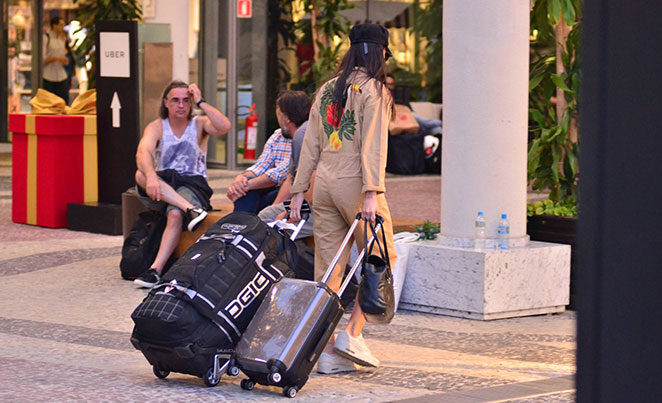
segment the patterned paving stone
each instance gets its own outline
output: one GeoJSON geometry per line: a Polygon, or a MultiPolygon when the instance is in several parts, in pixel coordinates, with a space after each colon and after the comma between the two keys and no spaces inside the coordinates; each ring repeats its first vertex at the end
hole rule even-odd
{"type": "Polygon", "coordinates": [[[69,250],[56,252],[36,254],[31,256],[0,261],[0,277],[20,274],[45,269],[63,264],[68,264],[79,261],[88,260],[112,256],[116,256],[121,253],[121,247],[113,247],[109,248],[85,249],[69,250]]]}
{"type": "Polygon", "coordinates": [[[489,379],[470,376],[460,376],[443,372],[418,370],[406,368],[390,367],[384,366],[372,371],[363,371],[353,375],[354,379],[361,382],[379,385],[386,385],[403,387],[407,388],[424,389],[445,392],[506,384],[508,382],[497,378],[489,379]]]}
{"type": "Polygon", "coordinates": [[[11,182],[12,184],[11,178],[10,176],[0,176],[0,191],[11,190],[11,182]]]}
{"type": "Polygon", "coordinates": [[[574,403],[576,400],[576,392],[571,392],[554,393],[546,395],[520,399],[503,401],[505,403],[574,403]]]}
{"type": "Polygon", "coordinates": [[[83,345],[130,352],[136,351],[130,343],[130,335],[129,333],[67,325],[8,318],[0,318],[0,333],[26,337],[50,340],[59,342],[83,345]]]}
{"type": "Polygon", "coordinates": [[[562,342],[574,342],[574,336],[532,335],[520,335],[504,333],[486,335],[480,334],[456,333],[452,332],[402,326],[392,324],[388,326],[372,326],[368,325],[364,331],[364,336],[384,340],[391,340],[395,335],[400,343],[417,346],[482,355],[498,358],[546,363],[551,362],[562,364],[573,364],[575,359],[574,351],[566,349],[537,344],[536,341],[545,342],[553,341],[562,342]]]}
{"type": "MultiPolygon", "coordinates": [[[[206,388],[198,377],[172,373],[165,381],[154,378],[147,360],[130,344],[131,312],[146,293],[119,279],[120,238],[11,223],[11,163],[7,158],[0,158],[0,245],[11,250],[0,262],[0,369],[0,401],[23,402],[93,401],[98,402],[176,402],[247,401],[270,402],[281,399],[279,389],[260,387],[249,393],[239,387],[240,378],[223,377],[220,387],[206,388]]],[[[367,325],[364,334],[383,364],[379,369],[327,376],[312,374],[308,383],[296,398],[300,402],[382,402],[501,387],[521,382],[551,379],[574,374],[576,315],[571,313],[555,316],[481,322],[402,311],[389,326],[367,325]]],[[[426,200],[439,200],[439,177],[404,178],[391,176],[387,181],[387,195],[393,211],[401,211],[400,216],[438,221],[438,206],[430,205],[414,217],[410,209],[412,192],[426,200]]],[[[210,170],[210,181],[215,191],[213,203],[226,204],[225,190],[237,172],[210,170]]],[[[560,390],[548,395],[525,397],[515,402],[572,402],[576,394],[560,390]]]]}

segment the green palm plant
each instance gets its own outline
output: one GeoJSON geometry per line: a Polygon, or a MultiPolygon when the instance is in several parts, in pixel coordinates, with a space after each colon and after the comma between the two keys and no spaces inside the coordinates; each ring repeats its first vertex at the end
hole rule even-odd
{"type": "Polygon", "coordinates": [[[90,62],[91,66],[88,73],[90,88],[94,88],[95,84],[95,73],[94,65],[96,61],[95,36],[95,22],[100,21],[123,20],[121,21],[134,20],[140,21],[142,18],[142,2],[139,0],[73,0],[74,3],[78,5],[78,18],[81,24],[79,30],[85,30],[86,34],[85,39],[79,44],[75,50],[77,59],[86,62],[90,62]]]}
{"type": "MultiPolygon", "coordinates": [[[[441,102],[442,98],[442,76],[441,72],[442,60],[442,26],[441,22],[443,19],[443,0],[431,0],[423,6],[417,2],[414,8],[414,19],[413,30],[418,36],[426,39],[427,43],[424,52],[425,59],[427,67],[424,74],[425,84],[426,89],[425,96],[426,100],[433,102],[441,102]]],[[[401,79],[396,75],[397,82],[401,83],[401,79]]]]}
{"type": "Polygon", "coordinates": [[[328,79],[340,61],[342,42],[334,45],[333,37],[337,35],[341,37],[349,35],[350,24],[347,18],[340,12],[355,7],[346,0],[303,0],[304,9],[310,14],[310,19],[302,19],[296,24],[295,29],[301,32],[309,32],[313,42],[315,56],[311,67],[313,78],[317,88],[328,79]]]}
{"type": "MultiPolygon", "coordinates": [[[[576,192],[579,175],[578,168],[578,153],[577,110],[581,77],[579,66],[580,53],[579,45],[581,30],[581,7],[580,0],[536,0],[531,13],[531,56],[529,91],[529,128],[528,177],[534,190],[549,191],[549,199],[556,204],[576,204],[576,192]]],[[[530,214],[539,210],[529,209],[530,214]]]]}

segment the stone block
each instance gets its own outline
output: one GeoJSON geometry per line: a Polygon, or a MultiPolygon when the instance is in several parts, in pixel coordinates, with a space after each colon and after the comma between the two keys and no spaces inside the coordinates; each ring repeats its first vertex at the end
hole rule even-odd
{"type": "Polygon", "coordinates": [[[407,272],[400,303],[401,309],[435,313],[466,318],[486,320],[559,312],[563,312],[569,301],[570,259],[571,246],[539,242],[531,242],[525,247],[502,250],[488,250],[484,251],[443,245],[435,241],[409,243],[410,251],[407,272]]]}

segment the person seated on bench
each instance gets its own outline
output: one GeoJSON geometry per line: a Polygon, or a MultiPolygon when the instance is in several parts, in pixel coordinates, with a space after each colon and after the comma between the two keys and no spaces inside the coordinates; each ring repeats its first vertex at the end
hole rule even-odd
{"type": "MultiPolygon", "coordinates": [[[[418,134],[429,135],[442,134],[442,124],[441,120],[435,119],[427,119],[415,113],[413,115],[419,126],[419,130],[418,134]]],[[[400,92],[396,90],[396,82],[393,74],[387,73],[385,83],[386,87],[390,90],[395,103],[405,105],[411,109],[411,105],[409,104],[408,91],[405,96],[400,92]]]]}
{"type": "Polygon", "coordinates": [[[178,244],[183,227],[193,232],[204,219],[211,207],[209,201],[212,191],[207,182],[206,157],[207,146],[210,135],[222,135],[230,130],[231,124],[228,118],[204,100],[197,85],[175,80],[166,87],[163,93],[159,114],[160,118],[153,121],[146,126],[136,154],[136,160],[138,169],[135,176],[138,198],[150,209],[163,211],[167,217],[167,224],[161,239],[157,255],[153,263],[133,282],[140,287],[150,288],[158,283],[164,266],[178,244]],[[192,103],[204,112],[206,116],[192,116],[192,103]]]}
{"type": "MultiPolygon", "coordinates": [[[[282,105],[280,104],[282,96],[279,100],[279,105],[280,113],[277,113],[280,126],[282,130],[290,133],[295,132],[292,141],[292,149],[287,178],[280,187],[280,189],[272,205],[266,207],[259,212],[259,216],[263,222],[270,222],[285,218],[286,212],[284,202],[290,200],[291,196],[290,189],[292,181],[296,175],[300,153],[306,131],[308,115],[311,107],[311,101],[305,93],[298,91],[295,96],[282,98],[282,105]],[[287,104],[297,104],[295,108],[287,104]]],[[[313,218],[312,212],[299,233],[298,238],[305,238],[313,235],[313,218]]],[[[305,194],[306,199],[311,205],[312,201],[312,186],[313,180],[311,180],[311,187],[305,194]]]]}
{"type": "Polygon", "coordinates": [[[286,180],[292,149],[292,138],[296,131],[307,118],[310,105],[310,99],[306,94],[300,91],[285,91],[278,96],[276,112],[281,127],[272,134],[265,145],[264,149],[256,163],[240,174],[236,176],[228,189],[227,196],[234,204],[234,211],[242,211],[257,214],[265,207],[271,205],[277,197],[282,183],[286,180]]]}

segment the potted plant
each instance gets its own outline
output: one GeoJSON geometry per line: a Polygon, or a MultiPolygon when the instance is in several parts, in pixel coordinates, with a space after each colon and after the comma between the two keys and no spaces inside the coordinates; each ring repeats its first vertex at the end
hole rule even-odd
{"type": "Polygon", "coordinates": [[[527,232],[533,240],[572,244],[571,273],[571,307],[575,294],[574,279],[577,266],[575,241],[576,235],[578,164],[578,132],[577,117],[578,95],[581,79],[579,67],[579,44],[581,29],[581,0],[536,0],[531,12],[531,50],[529,100],[529,131],[528,178],[534,191],[549,192],[548,200],[529,203],[527,207],[527,232]]]}

